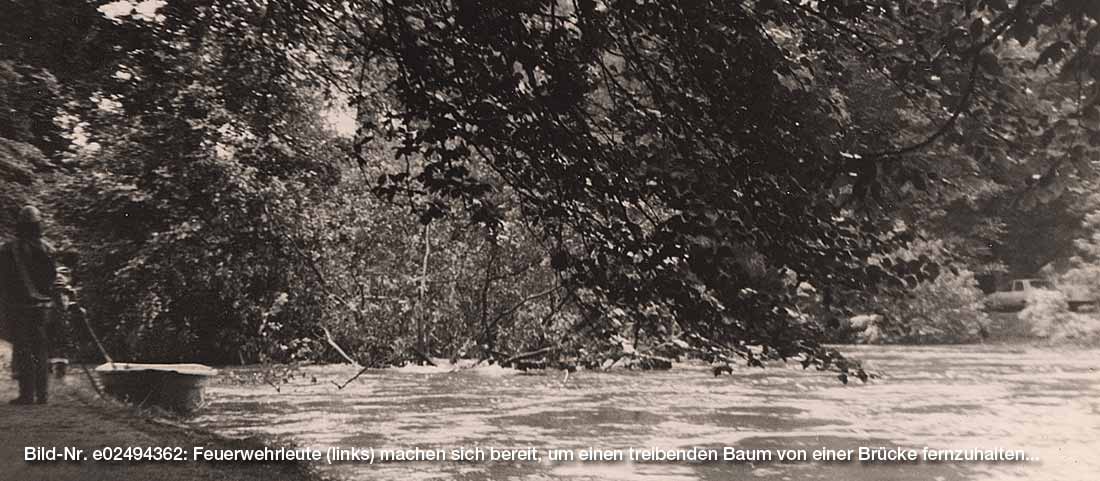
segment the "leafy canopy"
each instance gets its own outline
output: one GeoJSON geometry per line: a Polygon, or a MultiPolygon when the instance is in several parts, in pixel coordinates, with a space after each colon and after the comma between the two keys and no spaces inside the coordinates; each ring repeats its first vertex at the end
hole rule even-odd
{"type": "MultiPolygon", "coordinates": [[[[511,188],[554,246],[553,265],[596,307],[577,331],[611,339],[627,325],[607,312],[621,312],[633,331],[722,358],[732,353],[750,359],[803,355],[806,362],[826,365],[838,357],[816,343],[828,314],[813,320],[797,310],[797,287],[806,283],[824,290],[826,308],[852,301],[853,296],[912,285],[938,271],[925,260],[867,262],[869,257],[894,251],[913,235],[893,218],[909,191],[936,189],[996,170],[1011,154],[1038,158],[1026,172],[1044,186],[1085,175],[1092,144],[1082,132],[1096,115],[1092,101],[1052,106],[1029,97],[1027,69],[1058,67],[1060,80],[1091,72],[1100,9],[1084,1],[804,1],[698,2],[558,0],[459,1],[279,2],[270,4],[305,41],[329,46],[349,63],[388,72],[385,89],[396,100],[377,122],[364,122],[362,133],[380,132],[396,143],[395,155],[424,157],[424,168],[379,179],[380,194],[410,191],[464,200],[482,211],[497,178],[511,188]],[[905,112],[895,117],[859,115],[858,105],[883,101],[905,112]],[[971,160],[972,169],[944,169],[926,155],[936,151],[971,160]],[[888,92],[853,89],[855,81],[890,87],[888,92]],[[478,175],[476,165],[489,165],[491,175],[478,175]],[[1036,151],[1031,142],[1062,155],[1036,151]]],[[[422,206],[425,221],[444,215],[441,202],[422,206]]],[[[1093,87],[1091,76],[1078,84],[1093,87]]]]}

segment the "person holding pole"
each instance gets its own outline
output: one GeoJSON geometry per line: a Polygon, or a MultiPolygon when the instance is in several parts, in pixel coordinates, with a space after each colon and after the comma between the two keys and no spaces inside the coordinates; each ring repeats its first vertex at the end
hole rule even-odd
{"type": "Polygon", "coordinates": [[[12,361],[19,388],[19,396],[10,404],[46,404],[48,400],[48,381],[49,367],[47,363],[48,341],[46,333],[48,316],[58,297],[56,286],[57,270],[52,247],[43,240],[41,215],[38,209],[32,206],[25,206],[18,213],[16,228],[16,237],[0,246],[0,300],[4,305],[11,328],[13,351],[12,361]]]}

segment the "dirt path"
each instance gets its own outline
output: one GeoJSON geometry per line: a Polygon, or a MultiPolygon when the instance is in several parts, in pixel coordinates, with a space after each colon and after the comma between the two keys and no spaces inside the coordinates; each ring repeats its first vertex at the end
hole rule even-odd
{"type": "Polygon", "coordinates": [[[61,382],[53,381],[50,386],[51,398],[50,405],[12,406],[6,402],[17,396],[17,388],[9,373],[10,349],[6,343],[0,342],[0,435],[0,481],[170,481],[179,480],[304,481],[320,479],[302,466],[290,463],[276,464],[247,464],[198,462],[116,463],[89,460],[77,462],[50,462],[30,463],[24,461],[24,449],[29,446],[82,448],[88,454],[93,449],[103,447],[129,447],[181,446],[190,452],[192,446],[221,447],[256,447],[175,426],[169,423],[135,415],[130,409],[98,400],[79,369],[75,369],[61,382]]]}

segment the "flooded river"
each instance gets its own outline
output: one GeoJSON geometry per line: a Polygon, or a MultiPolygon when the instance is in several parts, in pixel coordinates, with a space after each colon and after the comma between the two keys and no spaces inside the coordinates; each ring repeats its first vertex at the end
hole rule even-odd
{"type": "Polygon", "coordinates": [[[521,448],[584,450],[588,448],[625,451],[631,448],[777,450],[857,449],[867,447],[1022,450],[1032,461],[979,463],[742,462],[674,463],[552,461],[526,462],[415,462],[319,464],[325,472],[349,480],[640,480],[665,481],[752,479],[775,480],[1095,480],[1100,471],[1100,351],[987,346],[897,347],[869,346],[842,348],[882,376],[868,383],[841,384],[834,376],[793,365],[735,371],[733,376],[714,377],[706,366],[681,365],[664,372],[620,371],[528,374],[492,367],[455,370],[420,367],[370,371],[340,391],[331,381],[343,382],[355,373],[349,366],[306,367],[277,392],[272,386],[235,383],[231,374],[208,388],[211,405],[192,423],[236,438],[262,434],[300,446],[390,449],[521,448]]]}

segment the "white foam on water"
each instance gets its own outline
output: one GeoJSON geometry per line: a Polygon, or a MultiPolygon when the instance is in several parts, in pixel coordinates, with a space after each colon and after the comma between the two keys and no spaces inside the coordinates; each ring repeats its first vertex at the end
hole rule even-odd
{"type": "MultiPolygon", "coordinates": [[[[968,481],[1032,480],[1092,481],[1100,470],[1100,350],[1057,351],[1046,348],[990,346],[926,346],[922,347],[844,346],[845,350],[885,376],[865,384],[855,379],[845,386],[833,374],[801,369],[797,364],[760,369],[738,368],[732,376],[713,377],[706,365],[684,364],[669,372],[576,372],[565,381],[558,372],[530,375],[497,366],[417,366],[369,371],[340,391],[330,381],[343,382],[357,371],[349,367],[312,366],[304,370],[319,382],[315,384],[298,376],[277,393],[269,386],[216,385],[207,390],[214,403],[195,423],[215,430],[274,434],[308,444],[323,444],[357,436],[393,447],[524,446],[565,449],[650,447],[673,448],[743,445],[756,437],[782,446],[818,439],[847,443],[883,442],[904,447],[1020,449],[1042,461],[1025,463],[965,464],[968,481]]],[[[702,475],[694,465],[558,464],[513,465],[488,463],[397,463],[380,468],[346,465],[323,468],[350,479],[450,479],[461,473],[463,479],[566,480],[611,479],[633,480],[700,480],[702,475]]],[[[829,466],[758,465],[751,472],[754,477],[834,476],[829,466]]],[[[708,477],[716,472],[735,475],[721,466],[708,465],[708,477]]]]}

